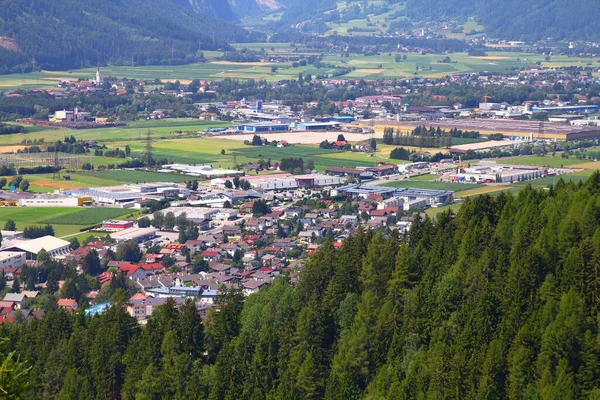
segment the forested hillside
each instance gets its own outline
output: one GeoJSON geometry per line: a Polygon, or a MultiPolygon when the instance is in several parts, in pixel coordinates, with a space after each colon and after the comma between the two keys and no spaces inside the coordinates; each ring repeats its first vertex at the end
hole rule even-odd
{"type": "Polygon", "coordinates": [[[228,42],[262,40],[262,35],[248,32],[241,28],[218,19],[224,13],[231,12],[226,2],[217,9],[213,7],[213,0],[132,0],[124,1],[102,0],[0,0],[0,73],[29,71],[32,67],[48,69],[65,69],[87,67],[108,63],[145,65],[150,64],[174,64],[195,61],[200,50],[228,49],[228,42]]]}
{"type": "Polygon", "coordinates": [[[140,326],[124,310],[125,296],[118,290],[113,299],[115,305],[105,314],[91,319],[61,311],[51,312],[42,320],[2,327],[0,335],[11,339],[3,351],[13,350],[31,365],[28,398],[217,399],[380,399],[436,398],[453,399],[577,399],[600,397],[600,345],[598,331],[600,299],[600,174],[596,172],[586,184],[560,183],[549,190],[525,189],[516,195],[483,196],[467,200],[456,216],[447,211],[435,221],[417,220],[408,235],[362,232],[346,240],[338,251],[329,242],[311,259],[296,286],[281,277],[271,287],[244,299],[240,292],[228,292],[219,299],[220,311],[210,311],[202,324],[192,301],[177,309],[172,302],[155,312],[147,326],[140,326]]]}
{"type": "Polygon", "coordinates": [[[593,0],[532,0],[525,3],[517,0],[492,0],[488,1],[474,0],[457,1],[431,0],[406,0],[405,14],[414,19],[445,17],[458,17],[475,16],[481,24],[485,25],[487,34],[505,39],[539,40],[551,37],[555,39],[586,40],[600,40],[600,34],[594,28],[595,22],[600,16],[600,2],[593,0]]]}
{"type": "MultiPolygon", "coordinates": [[[[419,22],[443,18],[456,18],[463,21],[468,17],[474,17],[486,27],[486,33],[494,37],[516,40],[538,40],[548,38],[574,40],[600,40],[600,33],[594,28],[595,22],[600,16],[600,2],[593,0],[533,0],[526,2],[515,0],[449,0],[386,0],[390,4],[405,3],[405,8],[395,16],[406,16],[418,26],[419,22]]],[[[318,0],[309,2],[302,0],[293,0],[285,4],[284,12],[281,20],[282,24],[287,25],[307,20],[324,19],[330,22],[335,22],[332,13],[325,18],[322,11],[334,9],[338,4],[380,4],[381,2],[358,1],[318,0]]]]}

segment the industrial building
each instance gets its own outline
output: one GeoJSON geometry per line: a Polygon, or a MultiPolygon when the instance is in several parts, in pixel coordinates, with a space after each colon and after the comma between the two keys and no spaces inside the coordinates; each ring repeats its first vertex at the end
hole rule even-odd
{"type": "Polygon", "coordinates": [[[118,243],[126,242],[131,241],[135,241],[141,243],[154,239],[156,237],[157,229],[150,227],[148,228],[130,228],[126,229],[110,234],[110,237],[118,243]]]}
{"type": "Polygon", "coordinates": [[[262,133],[281,132],[285,132],[290,130],[290,125],[287,123],[249,123],[245,124],[238,125],[238,131],[246,133],[262,133]]]}
{"type": "Polygon", "coordinates": [[[277,176],[255,176],[248,177],[248,180],[251,186],[256,189],[267,190],[280,190],[332,186],[336,186],[345,183],[345,178],[321,174],[300,175],[280,174],[277,176]]]}
{"type": "Polygon", "coordinates": [[[557,175],[557,169],[539,168],[529,166],[509,165],[505,165],[488,162],[482,162],[464,169],[462,172],[449,175],[449,179],[454,182],[490,183],[507,183],[540,178],[546,176],[557,175]]]}
{"type": "Polygon", "coordinates": [[[575,106],[566,106],[544,107],[532,107],[531,111],[534,113],[543,113],[541,112],[550,113],[582,113],[586,114],[590,113],[594,113],[600,110],[600,106],[596,105],[579,105],[575,106]]]}
{"type": "Polygon", "coordinates": [[[79,207],[92,205],[93,198],[88,196],[73,197],[57,196],[36,196],[32,198],[23,198],[19,200],[19,206],[24,207],[79,207]]]}
{"type": "Polygon", "coordinates": [[[326,131],[337,130],[341,124],[339,122],[302,122],[297,124],[297,129],[304,131],[326,131]]]}
{"type": "Polygon", "coordinates": [[[110,221],[104,221],[102,225],[102,229],[108,231],[118,231],[131,228],[134,226],[134,221],[108,220],[110,221]]]}
{"type": "Polygon", "coordinates": [[[176,218],[184,213],[188,219],[195,220],[211,220],[218,212],[218,210],[214,208],[198,207],[170,207],[166,209],[160,211],[164,215],[170,212],[172,212],[176,218]]]}
{"type": "Polygon", "coordinates": [[[334,196],[339,195],[344,195],[349,198],[360,198],[367,199],[372,194],[380,195],[383,199],[400,198],[403,202],[415,204],[423,204],[427,206],[449,203],[454,201],[454,191],[435,190],[412,188],[394,188],[356,184],[348,185],[332,190],[331,194],[334,196]]]}
{"type": "Polygon", "coordinates": [[[49,122],[60,122],[67,123],[87,121],[91,120],[91,113],[82,111],[77,108],[73,110],[61,110],[55,111],[54,115],[49,115],[49,122]]]}
{"type": "Polygon", "coordinates": [[[69,190],[64,193],[73,197],[85,197],[93,199],[94,203],[119,205],[123,207],[133,207],[136,201],[142,199],[154,199],[158,200],[163,198],[186,197],[190,194],[190,190],[184,187],[174,183],[146,183],[142,184],[129,184],[129,185],[69,190]]]}
{"type": "Polygon", "coordinates": [[[18,241],[14,242],[5,248],[4,251],[17,252],[25,252],[27,260],[35,260],[40,251],[44,250],[53,258],[64,258],[71,251],[69,242],[52,236],[45,236],[37,239],[18,241]]]}
{"type": "Polygon", "coordinates": [[[432,127],[435,129],[440,128],[444,130],[457,129],[468,131],[478,131],[483,134],[500,133],[512,138],[543,139],[574,140],[580,140],[600,138],[600,127],[596,126],[571,126],[566,124],[549,122],[541,123],[538,121],[526,121],[506,119],[483,119],[470,119],[422,121],[407,121],[397,122],[393,121],[377,122],[379,126],[392,127],[404,130],[415,128],[419,126],[432,127]]]}

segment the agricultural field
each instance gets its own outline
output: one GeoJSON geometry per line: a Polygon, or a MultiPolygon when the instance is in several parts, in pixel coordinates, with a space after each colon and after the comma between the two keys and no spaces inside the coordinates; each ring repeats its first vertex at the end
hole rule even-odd
{"type": "Polygon", "coordinates": [[[103,221],[122,217],[126,215],[133,216],[134,211],[120,208],[99,208],[95,207],[93,208],[79,209],[79,211],[64,215],[51,217],[40,222],[42,224],[49,224],[54,225],[58,224],[63,225],[85,225],[89,226],[97,224],[103,221]]]}
{"type": "Polygon", "coordinates": [[[16,224],[18,230],[23,230],[26,226],[51,224],[54,228],[57,238],[79,233],[83,229],[87,228],[91,225],[98,224],[104,220],[106,216],[116,217],[131,214],[131,210],[94,208],[87,209],[75,208],[46,207],[40,208],[9,207],[0,208],[0,227],[4,225],[8,219],[12,219],[16,224]]]}
{"type": "Polygon", "coordinates": [[[25,175],[24,178],[30,181],[31,185],[29,191],[37,193],[48,193],[57,190],[66,190],[91,187],[112,186],[122,185],[128,183],[166,182],[180,183],[192,179],[191,177],[175,173],[165,173],[145,171],[119,170],[118,171],[110,170],[106,171],[85,171],[68,174],[70,179],[65,181],[63,173],[63,178],[59,179],[53,179],[53,174],[47,174],[25,175]]]}
{"type": "Polygon", "coordinates": [[[562,56],[553,56],[550,61],[546,61],[543,55],[514,52],[493,52],[489,51],[487,56],[480,57],[470,56],[466,53],[455,53],[447,54],[452,59],[450,63],[437,62],[444,58],[446,54],[407,54],[407,59],[397,63],[395,59],[396,53],[387,54],[387,53],[376,56],[352,55],[348,58],[342,58],[341,55],[327,54],[324,61],[337,64],[342,64],[357,68],[345,78],[382,79],[404,78],[412,76],[419,76],[427,78],[440,78],[450,74],[478,72],[505,72],[513,68],[532,67],[539,61],[542,66],[553,67],[580,66],[584,67],[593,61],[587,58],[581,58],[562,56]]]}
{"type": "Polygon", "coordinates": [[[126,126],[80,130],[76,131],[62,128],[58,129],[47,127],[38,127],[26,126],[27,133],[4,135],[0,135],[0,146],[17,145],[21,145],[22,140],[30,140],[43,138],[46,142],[50,142],[58,140],[63,140],[65,136],[75,135],[78,140],[95,140],[104,143],[110,143],[116,141],[140,141],[144,139],[149,129],[151,133],[152,140],[170,139],[180,133],[194,134],[207,129],[232,125],[227,123],[203,121],[195,119],[172,119],[128,122],[126,126]]]}
{"type": "MultiPolygon", "coordinates": [[[[553,156],[551,154],[543,155],[534,155],[511,157],[496,159],[496,162],[503,164],[520,165],[530,165],[540,167],[545,167],[558,168],[563,167],[586,168],[579,166],[586,164],[594,164],[587,160],[580,160],[573,157],[566,159],[561,157],[559,152],[555,154],[557,155],[553,156]]],[[[592,169],[597,169],[600,164],[598,164],[592,169]]]]}
{"type": "MultiPolygon", "coordinates": [[[[543,55],[528,53],[504,51],[489,51],[488,56],[476,57],[463,53],[439,54],[406,54],[407,59],[399,63],[395,62],[396,53],[367,56],[355,54],[342,58],[340,54],[325,54],[324,62],[346,67],[356,67],[355,71],[343,77],[354,79],[387,79],[420,76],[428,78],[437,78],[456,73],[485,72],[504,72],[512,68],[533,67],[539,62],[544,67],[562,67],[571,66],[584,67],[592,63],[592,59],[562,56],[553,56],[547,62],[543,55]],[[448,55],[452,61],[448,63],[438,62],[448,55]]],[[[165,82],[178,80],[183,83],[188,83],[194,79],[216,81],[228,78],[244,80],[250,79],[274,82],[287,79],[296,79],[299,73],[321,74],[332,73],[331,69],[318,69],[311,65],[293,68],[291,63],[244,63],[217,61],[215,58],[223,54],[219,52],[204,52],[208,62],[174,66],[106,66],[101,69],[102,75],[120,78],[141,79],[150,81],[159,80],[165,82]],[[272,66],[278,67],[276,73],[271,70],[272,66]]],[[[91,79],[95,74],[95,68],[87,68],[67,71],[41,71],[25,74],[0,75],[0,90],[29,89],[47,89],[55,87],[62,80],[91,79]]],[[[264,49],[268,54],[286,56],[312,53],[298,51],[287,43],[246,43],[234,45],[238,49],[246,48],[256,50],[264,49]]],[[[354,20],[349,25],[355,26],[354,20]]]]}

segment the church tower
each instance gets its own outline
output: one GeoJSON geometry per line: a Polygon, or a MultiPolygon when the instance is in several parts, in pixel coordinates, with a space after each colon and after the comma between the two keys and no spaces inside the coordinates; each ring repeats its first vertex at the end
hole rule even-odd
{"type": "Polygon", "coordinates": [[[100,70],[98,66],[97,68],[95,80],[95,84],[98,85],[99,85],[103,82],[102,81],[100,73],[100,70]]]}

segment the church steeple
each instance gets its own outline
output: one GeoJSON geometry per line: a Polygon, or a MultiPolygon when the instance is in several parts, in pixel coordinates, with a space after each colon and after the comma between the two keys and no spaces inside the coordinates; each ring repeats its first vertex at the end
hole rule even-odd
{"type": "Polygon", "coordinates": [[[102,82],[101,76],[100,73],[100,69],[98,65],[96,73],[95,82],[96,85],[100,85],[102,82]]]}

